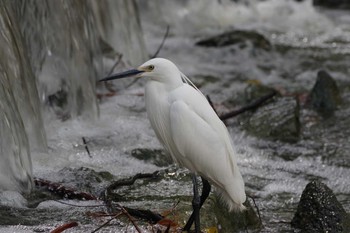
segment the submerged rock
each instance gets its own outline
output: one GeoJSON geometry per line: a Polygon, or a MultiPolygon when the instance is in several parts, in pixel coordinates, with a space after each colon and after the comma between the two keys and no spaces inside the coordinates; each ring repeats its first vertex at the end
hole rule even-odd
{"type": "Polygon", "coordinates": [[[322,70],[317,73],[317,79],[315,84],[309,95],[309,102],[312,107],[318,112],[327,117],[332,115],[337,108],[337,106],[341,103],[341,99],[339,91],[336,83],[334,79],[330,75],[330,74],[322,70]]]}
{"type": "Polygon", "coordinates": [[[160,149],[154,149],[140,148],[136,148],[138,149],[133,149],[131,152],[131,156],[140,160],[151,163],[157,166],[162,167],[167,166],[173,163],[171,159],[168,155],[166,155],[165,151],[160,149]]]}
{"type": "Polygon", "coordinates": [[[299,138],[300,131],[299,114],[299,106],[298,102],[295,98],[289,97],[284,97],[282,98],[278,98],[273,102],[259,108],[257,110],[251,117],[248,121],[247,130],[259,137],[268,138],[275,140],[278,140],[286,142],[296,142],[299,138]]]}
{"type": "Polygon", "coordinates": [[[302,194],[297,210],[291,223],[292,227],[300,229],[304,232],[310,233],[329,232],[336,233],[334,232],[341,233],[350,232],[350,220],[349,216],[345,211],[341,204],[337,200],[332,190],[322,183],[317,181],[313,181],[308,184],[302,194]]]}
{"type": "Polygon", "coordinates": [[[267,39],[262,35],[254,31],[237,30],[233,30],[228,32],[205,39],[196,42],[196,45],[200,46],[209,47],[221,47],[238,44],[244,46],[247,42],[248,41],[254,45],[254,47],[266,50],[270,50],[272,46],[268,39],[267,39]]]}

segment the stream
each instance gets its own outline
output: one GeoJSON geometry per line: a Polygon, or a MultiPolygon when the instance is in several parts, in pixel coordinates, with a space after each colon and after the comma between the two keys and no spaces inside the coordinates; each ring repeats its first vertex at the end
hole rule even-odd
{"type": "MultiPolygon", "coordinates": [[[[299,232],[290,225],[305,186],[311,181],[316,180],[323,182],[332,190],[346,211],[350,212],[350,144],[350,15],[348,10],[339,10],[314,7],[310,0],[299,2],[284,0],[248,1],[241,3],[207,0],[187,1],[156,0],[147,2],[138,0],[138,9],[147,53],[152,56],[162,42],[167,26],[169,26],[169,34],[158,55],[174,62],[200,89],[204,95],[209,95],[219,115],[246,105],[253,97],[249,97],[249,88],[264,86],[277,90],[283,95],[299,100],[298,114],[300,125],[297,138],[292,141],[261,136],[248,128],[249,120],[256,112],[249,112],[226,121],[238,158],[238,162],[246,187],[246,192],[254,198],[261,215],[263,229],[249,229],[248,232],[299,232]],[[336,80],[342,102],[332,116],[326,118],[307,106],[304,99],[314,86],[319,70],[325,70],[336,80]],[[249,31],[261,35],[271,44],[267,50],[248,40],[221,47],[210,47],[195,45],[200,41],[232,30],[249,31]]],[[[163,158],[162,146],[158,142],[147,118],[144,102],[144,79],[131,84],[132,80],[113,81],[109,89],[99,83],[96,92],[100,95],[98,117],[80,116],[63,121],[52,112],[48,112],[43,119],[49,152],[37,151],[31,152],[33,176],[60,183],[65,186],[88,192],[98,196],[111,181],[129,177],[139,173],[150,173],[161,170],[161,178],[156,180],[140,180],[133,185],[119,188],[117,192],[121,196],[118,203],[133,208],[149,209],[161,213],[175,208],[174,218],[181,227],[191,210],[192,183],[188,170],[178,167],[163,158]],[[87,140],[90,156],[86,150],[82,137],[87,140]],[[112,87],[114,95],[108,95],[112,87]]],[[[1,219],[0,232],[48,232],[58,226],[70,221],[77,221],[79,225],[64,232],[91,232],[108,219],[93,217],[88,214],[105,210],[100,201],[79,201],[62,199],[43,191],[37,190],[30,194],[23,195],[14,191],[0,192],[0,213],[1,219]]],[[[203,228],[208,229],[215,226],[217,215],[212,207],[215,198],[213,194],[203,212],[203,228]]],[[[126,219],[121,219],[97,232],[138,232],[126,219]]],[[[103,61],[105,75],[115,62],[115,59],[104,55],[103,61]]],[[[115,67],[114,73],[133,67],[129,61],[115,67]]],[[[146,232],[152,232],[151,226],[140,221],[141,228],[146,232]]],[[[282,110],[275,109],[276,116],[283,114],[282,110]]]]}

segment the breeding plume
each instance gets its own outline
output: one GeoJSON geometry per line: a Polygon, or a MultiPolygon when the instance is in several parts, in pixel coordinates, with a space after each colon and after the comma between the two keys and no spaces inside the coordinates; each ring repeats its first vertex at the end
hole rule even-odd
{"type": "Polygon", "coordinates": [[[155,58],[148,61],[136,69],[113,75],[100,81],[106,81],[120,78],[133,77],[146,77],[147,81],[145,94],[147,114],[151,124],[159,140],[176,163],[187,168],[195,174],[200,175],[203,181],[203,189],[201,197],[198,197],[196,176],[193,174],[194,192],[193,207],[194,211],[183,230],[189,230],[195,221],[195,231],[199,233],[199,211],[210,191],[210,182],[215,187],[230,211],[244,209],[243,203],[246,199],[243,180],[236,162],[237,158],[232,146],[232,143],[227,128],[219,118],[205,97],[185,75],[178,69],[176,65],[167,59],[159,58],[155,58]]]}

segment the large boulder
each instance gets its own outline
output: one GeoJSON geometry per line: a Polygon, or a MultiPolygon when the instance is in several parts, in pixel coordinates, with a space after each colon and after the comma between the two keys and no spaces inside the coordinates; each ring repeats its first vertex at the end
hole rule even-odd
{"type": "Polygon", "coordinates": [[[350,220],[349,216],[345,211],[341,204],[337,200],[332,190],[322,183],[317,181],[313,181],[308,184],[303,192],[298,206],[297,211],[291,223],[292,227],[297,228],[302,230],[302,232],[313,233],[325,232],[340,233],[350,232],[350,220]]]}
{"type": "Polygon", "coordinates": [[[259,137],[286,142],[294,142],[298,141],[300,132],[299,113],[299,106],[298,102],[295,98],[291,97],[281,97],[283,98],[278,98],[274,101],[267,104],[257,109],[255,113],[249,118],[247,125],[247,130],[252,133],[259,137]]]}

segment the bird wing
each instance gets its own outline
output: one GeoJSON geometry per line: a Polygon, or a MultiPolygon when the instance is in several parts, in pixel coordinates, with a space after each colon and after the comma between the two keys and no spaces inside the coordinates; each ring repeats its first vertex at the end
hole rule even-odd
{"type": "Polygon", "coordinates": [[[227,191],[232,199],[238,203],[242,203],[245,199],[244,184],[236,163],[236,157],[232,147],[231,141],[226,127],[218,117],[206,99],[202,94],[191,87],[185,84],[172,92],[169,97],[170,103],[170,130],[178,155],[174,155],[182,165],[203,176],[220,188],[227,191]]]}

